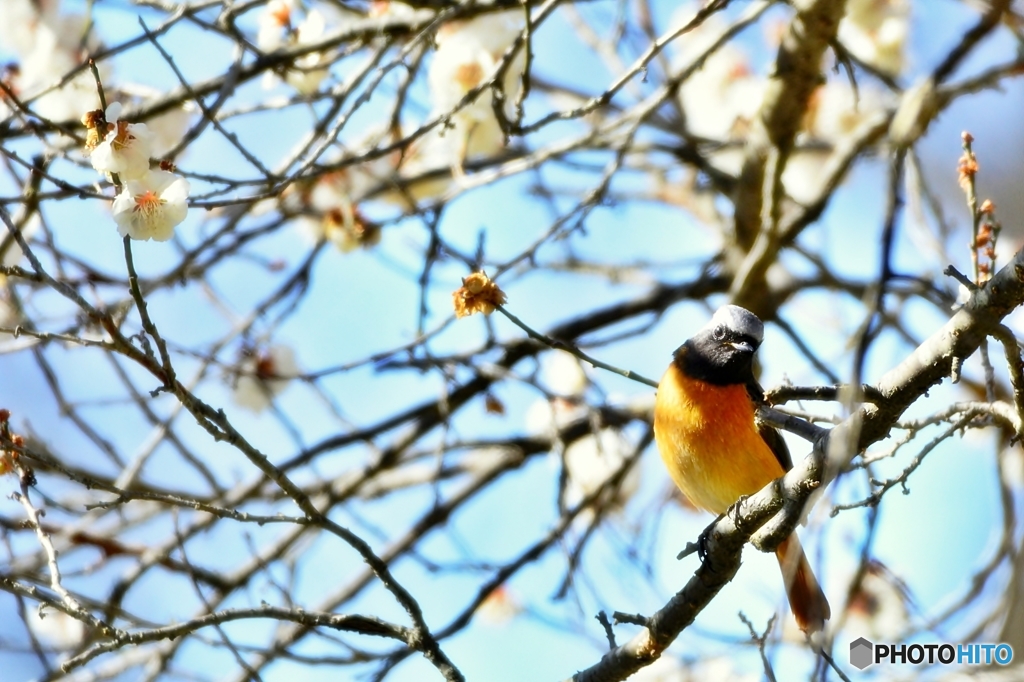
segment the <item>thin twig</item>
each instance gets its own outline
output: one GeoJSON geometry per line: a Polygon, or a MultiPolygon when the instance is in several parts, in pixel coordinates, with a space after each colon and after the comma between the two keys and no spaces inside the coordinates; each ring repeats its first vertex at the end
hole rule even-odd
{"type": "Polygon", "coordinates": [[[658,388],[658,383],[635,372],[616,367],[591,357],[575,346],[546,336],[532,329],[504,307],[496,304],[496,309],[506,316],[509,320],[526,332],[531,338],[544,344],[554,349],[565,351],[590,364],[595,367],[607,370],[624,377],[647,385],[654,388],[658,388]]]}

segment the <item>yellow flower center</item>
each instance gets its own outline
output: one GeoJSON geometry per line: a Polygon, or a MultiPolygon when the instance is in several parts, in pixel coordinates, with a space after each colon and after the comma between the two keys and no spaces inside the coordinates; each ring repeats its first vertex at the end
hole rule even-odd
{"type": "Polygon", "coordinates": [[[151,190],[135,197],[136,205],[133,211],[142,214],[147,218],[160,208],[166,201],[162,199],[154,192],[151,190]]]}
{"type": "Polygon", "coordinates": [[[290,9],[286,4],[282,3],[274,8],[273,4],[269,9],[269,13],[274,22],[283,28],[290,26],[291,20],[290,9]]]}
{"type": "Polygon", "coordinates": [[[462,64],[456,69],[455,78],[456,82],[467,92],[480,84],[484,76],[484,71],[481,65],[476,62],[462,64]]]}

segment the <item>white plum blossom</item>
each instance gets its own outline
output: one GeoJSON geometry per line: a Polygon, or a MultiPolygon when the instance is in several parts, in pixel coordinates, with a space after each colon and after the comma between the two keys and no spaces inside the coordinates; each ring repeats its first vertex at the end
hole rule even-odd
{"type": "Polygon", "coordinates": [[[185,106],[172,108],[166,112],[148,121],[148,128],[151,135],[151,153],[154,158],[161,158],[179,144],[188,129],[194,114],[194,106],[189,102],[185,106]]]}
{"type": "Polygon", "coordinates": [[[565,351],[558,350],[544,354],[541,360],[541,377],[546,387],[554,393],[563,397],[574,397],[582,395],[587,386],[587,377],[579,358],[565,351]]]}
{"type": "MultiPolygon", "coordinates": [[[[608,483],[610,479],[618,473],[633,453],[633,448],[629,442],[617,429],[605,428],[594,434],[583,437],[569,445],[564,452],[564,460],[567,474],[566,501],[569,505],[574,505],[593,494],[608,483]]],[[[606,510],[616,512],[621,511],[629,499],[638,491],[640,484],[640,471],[638,463],[634,462],[629,470],[621,480],[606,510]]]]}
{"type": "Polygon", "coordinates": [[[529,434],[551,437],[556,435],[558,430],[563,428],[573,421],[582,417],[586,413],[583,408],[572,404],[570,401],[559,398],[552,400],[544,398],[538,398],[527,408],[524,418],[524,426],[529,434]]]}
{"type": "Polygon", "coordinates": [[[27,614],[26,623],[36,637],[45,644],[56,649],[67,650],[77,647],[82,641],[85,635],[85,627],[83,623],[62,611],[46,607],[42,610],[38,609],[29,609],[27,614]]]}
{"type": "Polygon", "coordinates": [[[523,608],[513,591],[506,585],[501,585],[489,594],[487,598],[483,601],[476,613],[483,623],[493,627],[505,625],[521,613],[523,608]]]}
{"type": "MultiPolygon", "coordinates": [[[[313,52],[297,59],[295,63],[295,67],[288,70],[285,77],[287,83],[296,89],[299,93],[308,95],[316,92],[321,82],[330,74],[327,68],[328,60],[325,54],[321,52],[313,52]]],[[[323,38],[326,28],[326,23],[323,14],[316,10],[310,10],[298,27],[296,33],[296,45],[306,45],[318,42],[323,38]]]]}
{"type": "Polygon", "coordinates": [[[274,345],[264,350],[247,352],[240,365],[233,393],[234,403],[255,412],[260,412],[269,407],[275,397],[289,386],[293,378],[300,373],[294,352],[288,345],[274,345]]]}
{"type": "Polygon", "coordinates": [[[846,632],[865,636],[875,641],[897,641],[905,632],[910,622],[908,604],[912,602],[906,584],[883,564],[873,560],[868,562],[858,590],[851,595],[846,611],[847,621],[845,625],[846,632]]]}
{"type": "MultiPolygon", "coordinates": [[[[449,22],[439,29],[436,39],[438,47],[428,70],[428,78],[435,116],[451,112],[469,92],[493,79],[505,53],[523,29],[524,21],[521,12],[512,11],[483,15],[467,21],[449,22]]],[[[504,148],[504,137],[494,113],[492,91],[487,87],[471,102],[451,115],[450,128],[436,133],[456,140],[460,160],[487,157],[504,148]]],[[[499,85],[505,96],[503,114],[510,120],[514,118],[516,100],[522,89],[522,76],[525,66],[525,52],[520,49],[506,70],[499,85]]]]}
{"type": "Polygon", "coordinates": [[[351,206],[351,211],[336,209],[331,210],[318,217],[305,216],[295,223],[301,234],[311,241],[316,242],[323,240],[333,243],[344,254],[360,247],[369,248],[380,242],[381,230],[379,226],[366,220],[355,208],[351,206]]]}
{"type": "MultiPolygon", "coordinates": [[[[693,135],[723,144],[723,148],[709,155],[709,159],[715,167],[732,174],[738,173],[743,159],[742,145],[752,122],[763,101],[767,83],[765,78],[752,72],[748,56],[730,42],[716,49],[680,86],[679,96],[686,118],[687,130],[693,135]]],[[[726,28],[720,18],[715,15],[681,38],[682,49],[678,59],[684,69],[696,62],[715,43],[726,28]]]]}
{"type": "MultiPolygon", "coordinates": [[[[747,135],[764,100],[768,82],[766,77],[752,70],[748,54],[731,42],[722,45],[701,62],[702,57],[728,28],[722,19],[713,15],[696,28],[680,37],[679,68],[688,68],[695,63],[700,65],[681,85],[679,95],[689,133],[719,145],[708,149],[707,158],[719,170],[736,175],[741,168],[747,135]]],[[[838,80],[828,82],[814,93],[797,143],[798,149],[789,157],[782,179],[788,194],[800,203],[816,198],[822,186],[822,169],[835,145],[856,132],[888,104],[876,89],[862,86],[856,93],[848,83],[838,80]]],[[[854,36],[864,38],[870,33],[873,41],[890,30],[881,28],[886,16],[907,18],[896,10],[903,4],[900,0],[851,0],[848,16],[843,23],[854,36]]],[[[685,13],[680,13],[680,21],[690,20],[694,11],[692,7],[685,13]]],[[[676,203],[692,206],[695,201],[688,197],[676,203]]],[[[882,68],[877,62],[858,52],[859,57],[882,68]]]]}
{"type": "MultiPolygon", "coordinates": [[[[151,157],[155,159],[163,158],[180,143],[199,108],[191,101],[186,101],[182,105],[173,107],[147,120],[146,125],[150,135],[151,157]]],[[[123,83],[116,89],[116,96],[107,95],[111,100],[119,99],[123,102],[130,101],[133,107],[143,108],[156,102],[164,96],[164,91],[140,83],[123,83]]]]}
{"type": "Polygon", "coordinates": [[[405,20],[411,23],[420,21],[433,16],[433,12],[429,10],[415,8],[405,3],[392,0],[372,0],[370,4],[369,16],[377,18],[382,17],[390,17],[405,20]]]}
{"type": "MultiPolygon", "coordinates": [[[[743,49],[732,42],[725,43],[704,59],[707,50],[717,43],[728,27],[719,16],[712,16],[696,28],[678,38],[680,48],[676,61],[680,70],[698,66],[680,85],[679,98],[689,133],[710,143],[705,148],[706,159],[718,170],[735,176],[742,167],[747,137],[767,93],[768,78],[752,69],[750,59],[743,49]]],[[[836,79],[818,88],[811,99],[795,149],[788,159],[781,179],[787,194],[798,203],[805,203],[817,199],[825,181],[822,171],[836,145],[855,134],[865,125],[875,120],[890,102],[876,89],[866,85],[855,91],[846,81],[836,79]]],[[[893,66],[893,61],[880,63],[885,36],[892,32],[897,21],[905,23],[906,13],[899,10],[906,4],[901,0],[850,0],[848,16],[843,23],[853,42],[870,40],[873,52],[858,51],[847,45],[858,57],[884,70],[893,66]]],[[[662,193],[669,199],[710,220],[717,218],[715,209],[702,200],[698,188],[691,182],[662,193]]],[[[695,10],[692,6],[678,15],[679,23],[691,19],[695,10]]]]}
{"type": "MultiPolygon", "coordinates": [[[[578,439],[567,446],[560,459],[564,463],[566,474],[566,502],[570,505],[575,505],[605,485],[609,479],[618,473],[633,452],[633,447],[617,428],[604,428],[596,432],[578,439]]],[[[552,400],[538,399],[527,410],[525,417],[525,429],[530,433],[554,438],[558,431],[574,421],[587,417],[587,408],[562,398],[552,400]]],[[[606,511],[620,512],[640,487],[640,471],[638,463],[634,463],[621,481],[612,499],[603,501],[606,511]]],[[[590,511],[580,517],[585,524],[593,516],[590,511]]]]}
{"type": "MultiPolygon", "coordinates": [[[[334,243],[341,251],[350,251],[358,247],[368,247],[378,243],[380,236],[380,228],[366,220],[357,206],[373,192],[387,189],[391,184],[401,155],[398,151],[329,172],[319,177],[309,186],[305,187],[297,197],[293,195],[289,200],[298,199],[298,205],[286,206],[287,210],[303,212],[303,219],[296,223],[301,232],[313,241],[325,240],[334,243]]],[[[348,156],[365,154],[381,145],[389,133],[374,128],[356,143],[346,146],[348,156]]],[[[340,152],[329,157],[328,164],[336,163],[344,157],[340,152]]]]}
{"type": "Polygon", "coordinates": [[[797,202],[805,205],[815,200],[823,187],[823,183],[826,179],[822,174],[823,166],[827,159],[827,154],[817,150],[806,151],[795,150],[788,159],[782,175],[782,182],[788,195],[797,202]]]}
{"type": "Polygon", "coordinates": [[[183,221],[189,211],[187,203],[190,185],[187,180],[165,170],[149,170],[155,134],[144,124],[130,124],[119,119],[123,108],[121,102],[112,102],[104,112],[90,111],[81,119],[89,131],[86,146],[94,168],[119,183],[121,191],[113,200],[112,213],[120,235],[131,239],[165,241],[173,236],[175,227],[183,221]]]}
{"type": "MultiPolygon", "coordinates": [[[[326,18],[317,8],[307,11],[302,21],[295,25],[295,13],[298,8],[295,0],[272,0],[260,16],[256,42],[259,49],[265,52],[270,52],[287,47],[307,45],[319,42],[324,36],[326,29],[326,18]]],[[[287,69],[285,76],[286,82],[302,94],[313,94],[328,74],[328,59],[324,53],[314,52],[297,59],[292,68],[287,69]]],[[[272,87],[278,81],[273,75],[268,73],[270,77],[264,80],[264,87],[272,87]]]]}
{"type": "MultiPolygon", "coordinates": [[[[49,89],[62,80],[67,73],[82,64],[87,54],[99,50],[100,44],[95,33],[89,30],[90,25],[87,17],[76,14],[60,14],[58,0],[3,0],[0,4],[0,44],[18,56],[18,62],[9,68],[6,78],[8,86],[39,116],[56,121],[78,120],[85,112],[95,108],[96,96],[95,83],[91,73],[84,72],[55,89],[49,89]]],[[[9,115],[12,109],[6,104],[0,102],[0,118],[9,115]]],[[[101,76],[105,76],[107,67],[100,63],[101,76]]]]}
{"type": "Polygon", "coordinates": [[[904,51],[908,33],[910,8],[907,0],[848,0],[846,14],[838,28],[838,39],[855,57],[888,74],[895,75],[901,72],[905,63],[904,51]]]}
{"type": "MultiPolygon", "coordinates": [[[[403,157],[399,172],[403,180],[417,180],[405,184],[401,192],[389,192],[381,198],[408,208],[410,203],[440,198],[454,189],[453,179],[462,180],[464,161],[491,157],[505,148],[505,138],[494,112],[493,91],[486,87],[470,102],[456,111],[456,107],[471,91],[493,79],[505,53],[523,29],[524,22],[520,12],[498,12],[463,21],[448,22],[439,29],[436,38],[437,50],[432,56],[428,70],[428,81],[432,102],[431,118],[448,116],[447,120],[417,139],[403,157]]],[[[515,115],[515,103],[521,92],[526,53],[520,49],[509,65],[499,86],[505,95],[504,114],[511,121],[515,115]]]]}
{"type": "MultiPolygon", "coordinates": [[[[492,78],[505,53],[511,46],[524,28],[522,12],[510,11],[483,15],[470,20],[449,22],[439,29],[436,38],[437,48],[429,69],[428,77],[435,110],[448,111],[472,89],[492,78]]],[[[514,112],[514,101],[520,90],[525,58],[525,53],[520,49],[507,70],[501,85],[506,95],[506,115],[511,116],[514,112]]]]}
{"type": "Polygon", "coordinates": [[[36,38],[35,33],[40,25],[56,23],[57,18],[58,0],[3,0],[4,20],[0,22],[0,43],[8,47],[15,53],[23,58],[33,50],[36,38]]]}
{"type": "Polygon", "coordinates": [[[825,178],[822,171],[834,147],[845,139],[858,133],[860,127],[882,117],[887,104],[885,96],[877,90],[869,86],[860,86],[856,92],[846,80],[835,80],[828,82],[816,90],[811,99],[804,121],[804,127],[797,140],[798,146],[810,142],[817,143],[816,147],[799,148],[790,156],[783,174],[783,183],[790,196],[798,202],[805,203],[815,200],[821,192],[825,178]],[[820,143],[828,143],[823,148],[820,143]]]}
{"type": "Polygon", "coordinates": [[[131,124],[119,119],[123,107],[120,102],[112,102],[105,111],[108,131],[99,144],[91,151],[90,158],[93,166],[97,171],[110,175],[117,174],[121,181],[137,180],[149,173],[152,150],[153,135],[146,125],[141,123],[131,124]]]}
{"type": "Polygon", "coordinates": [[[810,103],[804,129],[815,139],[834,143],[856,132],[865,121],[892,104],[877,89],[865,84],[860,85],[855,92],[847,80],[833,80],[818,88],[815,92],[810,103]]]}
{"type": "Polygon", "coordinates": [[[281,47],[284,43],[284,38],[291,25],[291,14],[296,8],[296,0],[271,0],[265,7],[258,20],[258,28],[256,40],[257,47],[264,52],[271,52],[281,47]]]}
{"type": "Polygon", "coordinates": [[[957,295],[955,300],[950,309],[954,312],[960,310],[970,299],[973,293],[966,285],[960,284],[957,290],[957,295]]]}
{"type": "Polygon", "coordinates": [[[139,240],[165,241],[171,238],[177,225],[183,221],[187,214],[187,200],[190,185],[187,180],[167,171],[155,170],[138,179],[126,182],[123,191],[114,199],[113,214],[120,235],[139,240]]]}
{"type": "Polygon", "coordinates": [[[309,193],[309,205],[320,214],[339,209],[348,212],[372,190],[381,186],[393,170],[393,162],[383,157],[378,159],[328,173],[318,178],[309,193]]]}
{"type": "Polygon", "coordinates": [[[440,198],[453,189],[452,175],[458,173],[464,159],[465,141],[454,131],[433,129],[415,141],[402,160],[399,170],[400,175],[405,183],[402,189],[386,192],[381,198],[409,210],[415,209],[415,202],[440,198]]]}
{"type": "MultiPolygon", "coordinates": [[[[83,48],[82,35],[88,25],[86,18],[78,15],[52,15],[43,11],[36,19],[25,24],[20,39],[16,43],[21,51],[21,59],[10,84],[21,100],[28,101],[32,110],[42,117],[56,121],[79,120],[83,114],[95,107],[96,98],[95,80],[89,72],[83,72],[58,88],[51,90],[67,73],[81,65],[89,51],[99,49],[99,41],[90,33],[83,48]]],[[[106,67],[100,64],[101,77],[105,75],[106,67]]]]}

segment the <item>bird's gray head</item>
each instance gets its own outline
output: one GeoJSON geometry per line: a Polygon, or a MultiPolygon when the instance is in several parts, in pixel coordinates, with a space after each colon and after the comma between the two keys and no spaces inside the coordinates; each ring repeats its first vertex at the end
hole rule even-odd
{"type": "Polygon", "coordinates": [[[718,309],[708,323],[701,331],[708,331],[717,341],[726,337],[744,338],[756,348],[763,341],[764,325],[758,317],[744,308],[734,305],[725,305],[718,309]]]}
{"type": "Polygon", "coordinates": [[[717,385],[743,384],[753,381],[753,356],[763,340],[764,325],[758,317],[744,308],[733,305],[726,305],[717,310],[712,319],[676,352],[677,361],[683,363],[688,375],[717,385]]]}

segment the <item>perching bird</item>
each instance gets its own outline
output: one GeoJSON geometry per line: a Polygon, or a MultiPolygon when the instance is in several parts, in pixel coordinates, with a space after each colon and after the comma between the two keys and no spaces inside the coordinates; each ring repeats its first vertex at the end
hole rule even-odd
{"type": "MultiPolygon", "coordinates": [[[[753,494],[793,467],[789,453],[779,431],[755,421],[756,406],[763,401],[763,392],[753,375],[753,356],[763,338],[763,322],[751,312],[732,304],[719,309],[708,324],[676,350],[672,362],[659,383],[655,408],[654,429],[659,451],[674,482],[693,504],[716,514],[724,514],[741,496],[753,494]]],[[[831,610],[794,533],[779,546],[776,552],[783,574],[790,604],[799,628],[808,634],[821,630],[831,610]]]]}

